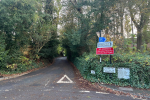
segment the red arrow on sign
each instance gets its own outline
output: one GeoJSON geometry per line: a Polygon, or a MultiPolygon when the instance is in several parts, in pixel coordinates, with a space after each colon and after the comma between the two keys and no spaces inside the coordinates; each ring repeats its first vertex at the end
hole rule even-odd
{"type": "Polygon", "coordinates": [[[114,54],[114,49],[111,47],[107,47],[109,48],[96,48],[96,55],[107,55],[114,54]]]}

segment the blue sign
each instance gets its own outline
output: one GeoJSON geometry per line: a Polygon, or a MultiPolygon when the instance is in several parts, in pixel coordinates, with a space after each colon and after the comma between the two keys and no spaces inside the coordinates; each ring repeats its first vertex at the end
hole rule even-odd
{"type": "Polygon", "coordinates": [[[99,37],[99,42],[105,42],[106,40],[106,38],[104,37],[99,37]]]}

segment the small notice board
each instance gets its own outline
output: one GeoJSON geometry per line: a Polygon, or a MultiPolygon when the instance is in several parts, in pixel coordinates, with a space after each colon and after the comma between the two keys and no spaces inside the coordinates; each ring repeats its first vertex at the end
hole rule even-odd
{"type": "Polygon", "coordinates": [[[121,78],[125,79],[129,79],[130,77],[130,69],[128,68],[118,68],[118,78],[121,79],[121,78]]]}
{"type": "Polygon", "coordinates": [[[115,73],[116,72],[114,67],[103,67],[103,72],[108,73],[115,73]]]}

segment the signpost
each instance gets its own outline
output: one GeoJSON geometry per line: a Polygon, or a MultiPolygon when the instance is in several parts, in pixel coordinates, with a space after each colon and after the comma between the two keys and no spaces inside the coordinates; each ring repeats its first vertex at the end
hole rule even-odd
{"type": "Polygon", "coordinates": [[[110,55],[114,54],[114,49],[111,47],[107,47],[109,48],[96,48],[96,55],[109,55],[110,53],[110,55]]]}
{"type": "MultiPolygon", "coordinates": [[[[101,62],[101,55],[110,55],[110,65],[111,63],[111,55],[115,54],[114,53],[113,45],[113,41],[111,41],[111,38],[109,42],[105,42],[106,40],[106,38],[105,37],[101,37],[101,31],[96,33],[99,38],[99,42],[97,43],[96,54],[96,55],[100,55],[100,64],[101,62]]],[[[130,69],[128,68],[118,68],[118,77],[119,79],[123,78],[126,79],[130,79],[130,69]]],[[[105,73],[109,73],[109,74],[110,79],[114,78],[112,77],[112,73],[116,73],[116,68],[114,67],[103,67],[103,72],[105,73]]],[[[91,70],[91,74],[95,74],[95,71],[93,70],[91,70]]]]}
{"type": "MultiPolygon", "coordinates": [[[[105,42],[106,40],[106,38],[105,37],[101,37],[101,31],[96,33],[99,38],[99,42],[97,43],[96,54],[96,55],[100,55],[100,64],[101,62],[101,55],[110,55],[110,65],[111,63],[111,55],[114,54],[113,43],[113,41],[111,41],[111,38],[109,42],[105,42]]],[[[104,67],[103,72],[108,73],[110,73],[110,77],[112,80],[112,73],[115,73],[115,68],[111,67],[104,67]]]]}

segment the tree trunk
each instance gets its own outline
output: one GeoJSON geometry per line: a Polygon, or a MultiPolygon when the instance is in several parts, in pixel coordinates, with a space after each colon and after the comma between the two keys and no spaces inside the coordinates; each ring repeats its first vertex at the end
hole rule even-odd
{"type": "Polygon", "coordinates": [[[123,13],[121,16],[121,36],[123,36],[123,13]]]}
{"type": "Polygon", "coordinates": [[[137,50],[141,50],[142,40],[142,35],[141,30],[143,29],[139,28],[137,30],[138,35],[137,33],[137,50]]]}

